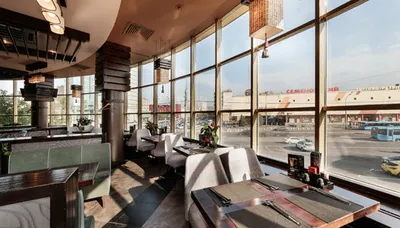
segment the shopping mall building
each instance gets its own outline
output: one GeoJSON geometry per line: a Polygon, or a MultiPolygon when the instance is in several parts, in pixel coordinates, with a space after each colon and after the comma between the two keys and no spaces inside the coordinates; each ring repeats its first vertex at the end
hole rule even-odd
{"type": "MultiPolygon", "coordinates": [[[[342,91],[337,87],[328,89],[327,98],[327,104],[331,106],[366,105],[389,104],[398,103],[400,99],[400,85],[376,87],[359,88],[354,91],[342,91]]],[[[260,109],[271,109],[305,107],[313,107],[315,103],[315,98],[314,89],[290,89],[283,93],[266,92],[260,93],[258,104],[260,109]]],[[[352,111],[332,111],[328,112],[328,123],[345,123],[345,116],[349,124],[353,124],[359,121],[378,121],[382,120],[393,121],[400,121],[400,114],[398,110],[372,110],[352,111]]],[[[294,112],[276,112],[260,113],[265,124],[268,122],[267,119],[279,119],[282,123],[299,124],[314,123],[314,111],[298,111],[294,112]]],[[[251,94],[249,90],[245,91],[243,95],[234,95],[231,90],[222,91],[222,110],[235,110],[248,109],[250,106],[250,100],[251,94]]],[[[223,113],[222,120],[224,122],[238,121],[242,116],[247,117],[251,114],[241,113],[223,113]]]]}

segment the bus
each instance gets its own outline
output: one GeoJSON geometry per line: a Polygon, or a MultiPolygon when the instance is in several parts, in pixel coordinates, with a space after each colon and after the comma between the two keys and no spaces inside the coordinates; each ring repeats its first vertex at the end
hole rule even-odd
{"type": "Polygon", "coordinates": [[[388,126],[389,127],[373,127],[371,130],[371,137],[380,141],[400,141],[400,128],[388,126]]]}
{"type": "Polygon", "coordinates": [[[398,127],[400,130],[400,121],[359,121],[361,122],[357,122],[358,129],[363,130],[370,130],[374,127],[381,127],[379,126],[386,127],[390,127],[388,126],[394,127],[398,127]]]}

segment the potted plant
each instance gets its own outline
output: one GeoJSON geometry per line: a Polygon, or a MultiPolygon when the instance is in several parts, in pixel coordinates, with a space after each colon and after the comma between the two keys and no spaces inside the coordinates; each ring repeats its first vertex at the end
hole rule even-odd
{"type": "Polygon", "coordinates": [[[90,124],[94,121],[86,117],[82,117],[78,119],[77,120],[77,125],[80,131],[84,131],[86,126],[90,125],[90,124]]]}
{"type": "Polygon", "coordinates": [[[207,124],[202,127],[200,134],[200,138],[204,145],[205,144],[207,146],[211,145],[215,146],[219,139],[218,134],[218,132],[219,126],[212,123],[209,125],[207,124]]]}
{"type": "Polygon", "coordinates": [[[150,121],[149,120],[146,124],[145,128],[149,130],[152,135],[156,135],[157,134],[158,126],[157,124],[150,121]]]}
{"type": "Polygon", "coordinates": [[[11,153],[9,149],[9,144],[7,143],[0,143],[0,149],[4,156],[9,156],[11,153]]]}

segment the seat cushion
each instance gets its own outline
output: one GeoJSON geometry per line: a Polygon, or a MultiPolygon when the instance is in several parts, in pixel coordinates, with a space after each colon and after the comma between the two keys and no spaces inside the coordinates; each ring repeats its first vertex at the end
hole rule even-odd
{"type": "Polygon", "coordinates": [[[110,172],[109,170],[99,171],[101,170],[97,171],[95,179],[105,179],[109,177],[110,177],[110,172]]]}
{"type": "Polygon", "coordinates": [[[181,154],[177,153],[172,153],[174,154],[170,156],[167,161],[167,165],[169,165],[173,167],[174,168],[180,167],[185,165],[187,157],[181,154]]]}
{"type": "Polygon", "coordinates": [[[195,228],[206,228],[208,227],[206,222],[203,217],[197,206],[193,203],[189,209],[189,221],[192,227],[195,228]]]}
{"type": "Polygon", "coordinates": [[[153,143],[147,142],[140,142],[140,143],[137,149],[139,151],[149,151],[155,149],[155,145],[153,143]]]}

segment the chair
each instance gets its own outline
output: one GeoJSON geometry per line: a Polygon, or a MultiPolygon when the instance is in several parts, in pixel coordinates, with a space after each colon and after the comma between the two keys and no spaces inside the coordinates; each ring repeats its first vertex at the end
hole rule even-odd
{"type": "Polygon", "coordinates": [[[136,133],[136,143],[137,151],[149,151],[155,148],[155,147],[154,143],[148,142],[144,140],[142,140],[142,137],[151,136],[151,135],[148,129],[138,129],[136,133]]]}
{"type": "Polygon", "coordinates": [[[234,149],[234,147],[225,147],[223,148],[218,148],[214,150],[215,151],[213,152],[219,156],[221,156],[228,153],[230,151],[234,149]]]}
{"type": "Polygon", "coordinates": [[[223,159],[225,164],[225,170],[227,170],[228,177],[232,183],[261,177],[265,176],[254,150],[250,148],[241,148],[237,149],[231,150],[228,154],[227,160],[223,159]]]}
{"type": "Polygon", "coordinates": [[[203,154],[192,155],[188,157],[186,162],[185,183],[185,215],[186,221],[189,221],[192,227],[207,227],[206,223],[199,210],[193,202],[191,196],[191,192],[195,190],[212,187],[229,183],[229,182],[221,162],[217,154],[213,153],[203,154]]]}
{"type": "Polygon", "coordinates": [[[84,200],[82,190],[78,191],[78,208],[77,212],[78,216],[78,227],[81,228],[94,228],[95,226],[95,220],[93,216],[91,216],[85,217],[84,212],[84,200]]]}
{"type": "Polygon", "coordinates": [[[128,142],[126,142],[126,145],[130,147],[136,147],[137,145],[137,131],[139,130],[134,130],[132,133],[132,134],[128,142]]]}
{"type": "Polygon", "coordinates": [[[166,153],[166,148],[167,150],[165,139],[167,136],[174,135],[173,133],[165,133],[161,135],[160,140],[157,144],[154,150],[151,151],[151,155],[157,158],[161,157],[165,157],[166,153]]]}
{"type": "Polygon", "coordinates": [[[94,127],[91,132],[92,133],[102,133],[102,128],[100,128],[94,127]]]}
{"type": "Polygon", "coordinates": [[[173,147],[182,146],[185,144],[181,135],[167,135],[165,139],[166,150],[165,157],[165,163],[175,169],[179,167],[184,166],[186,161],[187,157],[181,154],[180,154],[173,149],[173,147]]]}

